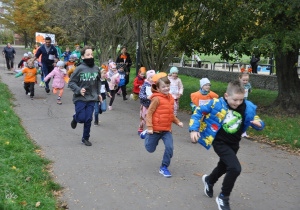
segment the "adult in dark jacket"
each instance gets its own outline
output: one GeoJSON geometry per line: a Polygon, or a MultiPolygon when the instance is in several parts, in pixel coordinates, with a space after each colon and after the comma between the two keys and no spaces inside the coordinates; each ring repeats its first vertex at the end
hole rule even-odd
{"type": "Polygon", "coordinates": [[[255,55],[254,53],[251,59],[250,64],[252,68],[252,73],[253,73],[257,74],[257,70],[258,64],[257,64],[260,60],[260,58],[255,56],[255,55]]]}
{"type": "Polygon", "coordinates": [[[129,82],[130,68],[132,64],[131,57],[130,59],[130,55],[131,54],[127,53],[127,49],[124,45],[121,50],[122,50],[122,53],[118,56],[116,60],[116,64],[125,64],[126,66],[124,70],[125,70],[125,75],[126,73],[125,80],[125,84],[126,86],[129,82]]]}
{"type": "MultiPolygon", "coordinates": [[[[55,63],[55,59],[59,59],[57,50],[51,43],[51,39],[50,37],[46,37],[45,40],[45,44],[42,45],[37,51],[35,55],[35,59],[38,59],[41,54],[42,56],[41,60],[42,66],[42,71],[45,77],[53,70],[56,64],[55,63]]],[[[45,83],[45,90],[48,94],[50,92],[49,85],[50,79],[46,82],[45,83]]]]}
{"type": "Polygon", "coordinates": [[[2,54],[5,56],[7,68],[9,70],[13,70],[14,62],[14,58],[16,53],[13,47],[12,47],[10,43],[8,43],[6,47],[3,49],[2,54]]]}

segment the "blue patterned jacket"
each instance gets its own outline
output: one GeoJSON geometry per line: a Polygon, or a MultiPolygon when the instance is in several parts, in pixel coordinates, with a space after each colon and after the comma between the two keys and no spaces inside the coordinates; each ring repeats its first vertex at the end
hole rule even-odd
{"type": "MultiPolygon", "coordinates": [[[[204,105],[197,107],[191,117],[189,125],[189,131],[200,131],[200,136],[198,142],[202,145],[208,150],[211,146],[214,139],[217,133],[221,127],[225,118],[229,111],[229,106],[222,96],[221,98],[217,99],[215,98],[208,103],[204,105]]],[[[245,100],[246,107],[244,124],[243,129],[244,133],[248,128],[250,126],[257,130],[262,130],[264,127],[264,122],[260,120],[260,119],[256,114],[256,110],[257,106],[252,103],[252,102],[245,100]],[[258,121],[263,125],[260,129],[249,122],[254,120],[254,121],[258,121]]]]}

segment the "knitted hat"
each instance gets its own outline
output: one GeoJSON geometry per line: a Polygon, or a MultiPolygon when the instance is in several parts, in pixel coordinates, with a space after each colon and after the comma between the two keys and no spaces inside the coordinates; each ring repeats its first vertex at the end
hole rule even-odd
{"type": "Polygon", "coordinates": [[[32,53],[33,52],[28,52],[28,55],[31,55],[32,53]]]}
{"type": "Polygon", "coordinates": [[[159,72],[159,73],[154,75],[152,78],[153,82],[155,82],[156,83],[160,78],[165,77],[168,75],[164,72],[159,72]]]}
{"type": "Polygon", "coordinates": [[[155,75],[155,71],[154,70],[151,70],[147,71],[147,81],[150,77],[155,75]]]}
{"type": "Polygon", "coordinates": [[[125,68],[125,64],[117,64],[117,69],[124,68],[125,68]]]}
{"type": "Polygon", "coordinates": [[[208,78],[202,78],[200,81],[200,85],[201,89],[205,84],[210,84],[210,80],[209,82],[208,78]]]}
{"type": "Polygon", "coordinates": [[[109,64],[109,68],[112,69],[116,69],[116,64],[114,62],[110,62],[109,64]]]}
{"type": "Polygon", "coordinates": [[[170,70],[170,74],[174,73],[178,73],[178,68],[176,67],[172,67],[170,70]]]}
{"type": "Polygon", "coordinates": [[[24,53],[24,57],[28,57],[28,54],[26,53],[24,53]]]}
{"type": "Polygon", "coordinates": [[[56,65],[56,66],[60,67],[58,66],[64,66],[64,62],[62,61],[58,61],[56,65]]]}
{"type": "Polygon", "coordinates": [[[139,73],[146,73],[146,68],[145,67],[141,67],[139,71],[139,73]]]}

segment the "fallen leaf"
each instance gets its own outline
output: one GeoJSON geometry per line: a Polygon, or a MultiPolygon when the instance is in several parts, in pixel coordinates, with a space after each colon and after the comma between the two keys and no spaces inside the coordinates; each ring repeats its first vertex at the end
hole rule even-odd
{"type": "Polygon", "coordinates": [[[40,202],[37,202],[35,206],[38,207],[40,206],[40,202]]]}
{"type": "Polygon", "coordinates": [[[7,141],[7,142],[4,143],[7,145],[9,145],[11,143],[7,141]]]}
{"type": "Polygon", "coordinates": [[[27,177],[26,180],[27,182],[30,181],[31,177],[27,177]]]}
{"type": "Polygon", "coordinates": [[[295,140],[294,143],[294,145],[296,145],[298,141],[299,140],[295,140]]]}
{"type": "Polygon", "coordinates": [[[15,170],[16,168],[17,167],[13,166],[10,168],[15,170]]]}
{"type": "Polygon", "coordinates": [[[197,176],[201,176],[201,177],[205,174],[201,173],[194,173],[193,175],[197,176]]]}
{"type": "Polygon", "coordinates": [[[19,203],[20,205],[25,206],[27,205],[27,202],[25,201],[23,201],[19,203]]]}

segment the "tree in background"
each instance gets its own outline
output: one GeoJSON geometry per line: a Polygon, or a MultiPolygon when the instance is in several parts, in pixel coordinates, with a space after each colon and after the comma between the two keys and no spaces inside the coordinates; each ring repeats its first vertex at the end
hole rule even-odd
{"type": "Polygon", "coordinates": [[[190,52],[194,49],[209,54],[221,54],[224,59],[235,59],[229,55],[236,49],[240,57],[243,54],[251,55],[254,48],[258,49],[260,54],[268,56],[273,51],[276,63],[276,73],[279,87],[278,96],[274,105],[290,112],[300,111],[300,81],[297,74],[297,61],[300,45],[300,17],[299,19],[300,4],[300,0],[288,0],[284,1],[276,0],[270,0],[260,1],[256,0],[250,1],[218,1],[208,0],[199,2],[187,0],[182,7],[174,4],[171,11],[175,10],[175,23],[172,28],[172,33],[177,33],[176,45],[183,51],[190,52]]]}
{"type": "Polygon", "coordinates": [[[30,1],[24,0],[2,0],[3,8],[8,12],[0,14],[1,20],[0,18],[0,23],[4,25],[16,33],[22,36],[25,43],[25,47],[29,47],[30,43],[31,45],[35,39],[35,32],[40,31],[41,33],[45,26],[44,22],[47,18],[47,14],[45,7],[45,0],[39,0],[41,1],[35,0],[30,1]]]}

